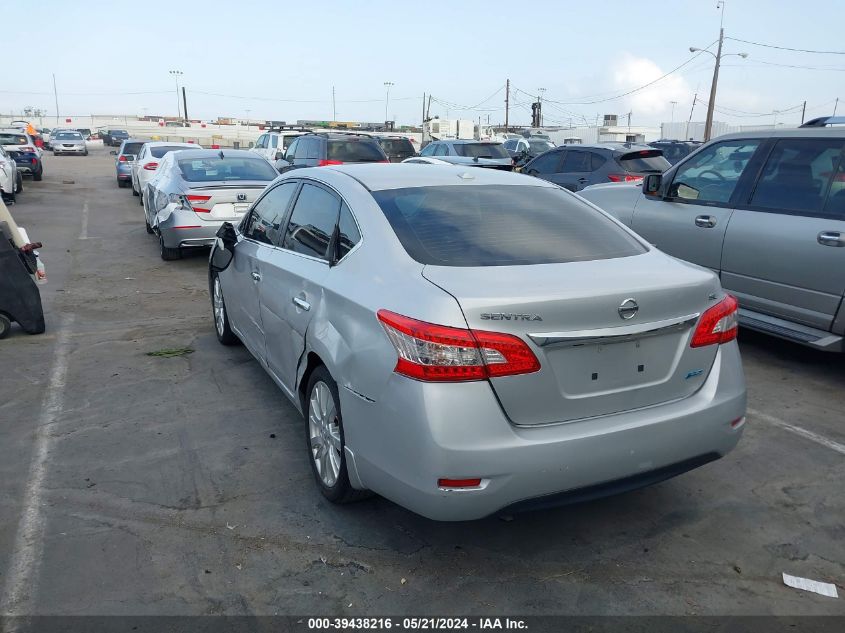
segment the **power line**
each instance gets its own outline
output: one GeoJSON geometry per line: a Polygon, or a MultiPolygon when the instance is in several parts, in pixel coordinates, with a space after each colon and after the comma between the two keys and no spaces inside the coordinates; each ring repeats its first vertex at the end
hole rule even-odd
{"type": "MultiPolygon", "coordinates": [[[[799,69],[804,69],[826,71],[845,72],[845,67],[825,67],[813,66],[799,65],[785,64],[765,61],[763,60],[753,59],[754,64],[747,64],[755,67],[758,64],[769,66],[799,69]]],[[[741,67],[743,64],[739,64],[741,67]]]]}
{"type": "Polygon", "coordinates": [[[752,45],[769,48],[789,51],[794,52],[799,52],[815,54],[824,54],[845,55],[845,51],[829,51],[805,49],[788,47],[751,41],[737,38],[725,37],[724,39],[730,40],[752,45]]]}
{"type": "MultiPolygon", "coordinates": [[[[246,100],[275,102],[296,103],[309,103],[320,104],[331,103],[332,99],[319,99],[315,100],[307,99],[283,99],[266,97],[235,95],[208,92],[197,90],[192,90],[194,94],[246,100]]],[[[383,103],[385,99],[364,99],[362,100],[337,100],[336,103],[383,103]]],[[[419,97],[401,97],[397,98],[392,98],[391,101],[396,101],[417,100],[419,97]]]]}

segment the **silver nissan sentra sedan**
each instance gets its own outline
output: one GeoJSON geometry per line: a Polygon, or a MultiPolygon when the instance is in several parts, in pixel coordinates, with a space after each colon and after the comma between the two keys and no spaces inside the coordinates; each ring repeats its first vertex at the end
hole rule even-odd
{"type": "Polygon", "coordinates": [[[547,181],[494,170],[399,164],[306,168],[285,174],[268,187],[237,226],[223,224],[210,257],[209,280],[216,334],[223,344],[243,343],[306,418],[304,445],[319,489],[331,501],[344,503],[371,490],[424,516],[439,520],[471,520],[501,511],[556,505],[621,492],[663,480],[726,455],[738,442],[745,420],[746,390],[737,342],[737,305],[712,272],[665,255],[589,203],[547,181]]]}

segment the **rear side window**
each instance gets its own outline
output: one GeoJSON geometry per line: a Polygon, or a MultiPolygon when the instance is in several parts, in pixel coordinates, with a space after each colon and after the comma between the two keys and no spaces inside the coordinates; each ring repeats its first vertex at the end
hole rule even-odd
{"type": "Polygon", "coordinates": [[[338,248],[339,258],[343,257],[360,241],[361,237],[356,223],[347,205],[342,203],[339,222],[339,243],[338,248]]]}
{"type": "MultiPolygon", "coordinates": [[[[818,213],[822,210],[828,191],[832,176],[840,171],[843,143],[842,139],[782,139],[775,144],[764,166],[751,200],[753,206],[774,209],[779,209],[818,213]]],[[[838,192],[834,192],[831,187],[831,194],[835,196],[838,192]]]]}
{"type": "Polygon", "coordinates": [[[606,163],[606,158],[600,154],[591,151],[590,156],[590,165],[591,171],[595,171],[601,167],[606,163]]]}
{"type": "Polygon", "coordinates": [[[496,185],[475,186],[457,185],[384,190],[372,193],[407,253],[421,264],[462,267],[548,264],[632,256],[646,252],[646,248],[611,220],[570,194],[556,188],[496,185]]]}
{"type": "Polygon", "coordinates": [[[189,147],[181,146],[155,146],[148,148],[153,157],[157,158],[161,158],[168,152],[173,151],[177,151],[181,150],[190,149],[189,147]]]}
{"type": "Polygon", "coordinates": [[[338,218],[340,207],[340,200],[336,196],[322,188],[308,183],[304,184],[295,204],[286,230],[283,247],[290,250],[326,260],[329,242],[338,218]]]}
{"type": "Polygon", "coordinates": [[[177,162],[183,178],[190,182],[201,182],[247,180],[271,181],[278,175],[274,168],[264,160],[259,159],[228,157],[221,158],[215,157],[183,159],[177,162]]]}
{"type": "Polygon", "coordinates": [[[627,172],[640,173],[654,172],[655,173],[661,173],[672,166],[663,156],[662,151],[658,149],[641,150],[624,154],[618,157],[617,161],[622,168],[627,172]]]}
{"type": "Polygon", "coordinates": [[[404,155],[409,156],[415,153],[413,146],[409,140],[405,139],[381,139],[380,143],[385,152],[392,155],[404,155]]]}
{"type": "Polygon", "coordinates": [[[377,141],[371,140],[351,139],[329,139],[327,142],[327,159],[345,162],[377,162],[387,160],[386,155],[377,141]]]}
{"type": "Polygon", "coordinates": [[[561,169],[562,173],[583,172],[587,172],[591,171],[591,155],[589,152],[568,150],[561,169]]]}
{"type": "Polygon", "coordinates": [[[496,159],[503,158],[510,158],[510,156],[501,144],[497,143],[458,143],[453,146],[457,155],[464,157],[496,159]]]}

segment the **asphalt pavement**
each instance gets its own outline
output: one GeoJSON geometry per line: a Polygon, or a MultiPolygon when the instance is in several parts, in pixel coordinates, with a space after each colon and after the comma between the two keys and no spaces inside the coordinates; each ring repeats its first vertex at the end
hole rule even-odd
{"type": "Polygon", "coordinates": [[[301,417],[243,347],[221,347],[214,336],[206,278],[207,250],[174,262],[161,261],[156,240],[145,232],[139,200],[116,186],[112,156],[98,148],[87,157],[46,157],[44,182],[28,181],[11,213],[41,243],[49,283],[41,288],[48,323],[45,335],[28,336],[17,327],[0,349],[0,614],[395,614],[845,614],[845,359],[745,331],[739,335],[749,387],[749,415],[743,440],[730,456],[679,477],[643,490],[580,505],[465,523],[438,523],[421,518],[379,497],[339,508],[324,501],[312,480],[301,417]],[[781,572],[839,584],[838,600],[784,586],[781,572]],[[193,352],[170,357],[150,356],[151,352],[183,348],[193,352]]]}

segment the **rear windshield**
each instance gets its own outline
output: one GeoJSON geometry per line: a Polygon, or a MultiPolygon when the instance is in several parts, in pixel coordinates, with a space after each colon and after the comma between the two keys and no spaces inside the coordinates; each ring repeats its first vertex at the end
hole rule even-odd
{"type": "Polygon", "coordinates": [[[393,155],[413,155],[415,151],[410,141],[406,139],[380,139],[379,142],[386,153],[393,155]]]}
{"type": "Polygon", "coordinates": [[[81,134],[77,132],[60,132],[54,136],[56,140],[84,140],[81,134]]]}
{"type": "Polygon", "coordinates": [[[5,145],[24,145],[28,144],[28,140],[26,136],[12,133],[0,133],[0,144],[5,145]]]}
{"type": "Polygon", "coordinates": [[[386,160],[386,156],[377,142],[373,140],[347,139],[329,139],[327,142],[327,159],[345,162],[377,162],[386,160]]]}
{"type": "Polygon", "coordinates": [[[494,143],[460,143],[453,146],[457,154],[462,157],[499,159],[500,158],[510,158],[510,156],[504,148],[502,144],[494,143]]]}
{"type": "Polygon", "coordinates": [[[619,156],[617,160],[621,167],[627,171],[636,173],[649,172],[661,173],[672,165],[663,157],[661,150],[643,150],[632,152],[619,156]]]}
{"type": "Polygon", "coordinates": [[[555,146],[552,142],[543,140],[528,140],[529,146],[531,152],[539,154],[549,150],[555,148],[555,146]]]}
{"type": "Polygon", "coordinates": [[[178,161],[178,165],[184,179],[190,182],[198,182],[244,180],[272,181],[278,174],[270,164],[261,159],[226,157],[209,157],[205,158],[182,159],[178,161]]]}
{"type": "Polygon", "coordinates": [[[123,147],[122,154],[126,155],[129,154],[133,155],[137,155],[141,148],[144,143],[138,142],[134,142],[132,143],[125,143],[123,147]]]}
{"type": "Polygon", "coordinates": [[[548,264],[632,256],[646,252],[645,247],[613,222],[572,195],[559,189],[546,187],[493,185],[475,186],[460,185],[411,188],[377,191],[373,195],[408,254],[421,264],[462,267],[548,264]]]}
{"type": "Polygon", "coordinates": [[[151,155],[156,158],[160,158],[164,156],[167,152],[183,150],[187,149],[191,149],[190,147],[180,146],[154,146],[150,148],[151,155]]]}

